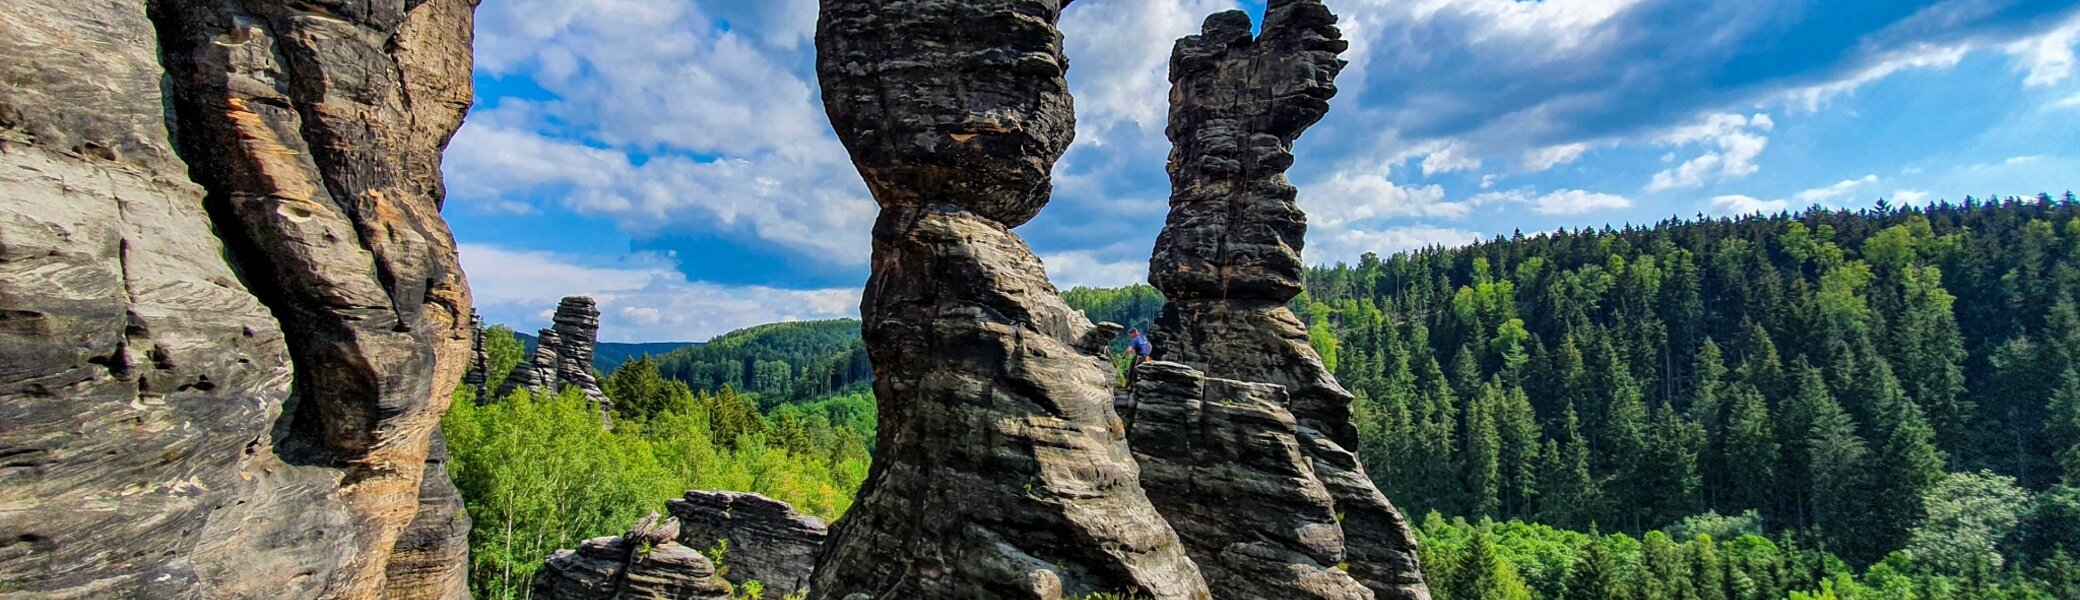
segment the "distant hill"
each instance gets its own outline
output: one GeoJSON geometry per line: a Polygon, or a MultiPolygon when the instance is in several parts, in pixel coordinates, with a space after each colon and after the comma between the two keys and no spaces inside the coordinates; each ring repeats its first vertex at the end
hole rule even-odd
{"type": "Polygon", "coordinates": [[[872,377],[860,336],[859,321],[850,319],[784,322],[759,325],[726,333],[702,345],[681,348],[657,357],[659,373],[684,382],[696,390],[713,390],[727,386],[737,391],[759,393],[770,403],[804,400],[837,391],[872,377]]]}
{"type": "MultiPolygon", "coordinates": [[[[624,363],[644,355],[659,356],[685,348],[702,346],[703,342],[673,342],[629,343],[599,342],[596,347],[594,361],[595,369],[602,373],[609,373],[624,363]]],[[[531,355],[536,346],[536,336],[517,332],[515,334],[525,345],[527,355],[531,355]]]]}

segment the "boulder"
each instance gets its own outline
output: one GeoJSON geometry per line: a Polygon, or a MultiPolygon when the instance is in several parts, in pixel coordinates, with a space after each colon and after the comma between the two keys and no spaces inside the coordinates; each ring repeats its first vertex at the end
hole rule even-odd
{"type": "Polygon", "coordinates": [[[778,600],[807,588],[817,555],[828,534],[825,522],[820,518],[802,514],[786,503],[753,493],[722,491],[688,491],[682,499],[667,502],[667,510],[680,524],[679,543],[696,548],[709,548],[726,541],[726,579],[739,585],[748,580],[760,581],[767,600],[778,600]]]}
{"type": "Polygon", "coordinates": [[[544,600],[728,600],[733,599],[733,587],[716,573],[716,567],[700,552],[671,540],[677,535],[676,524],[668,520],[660,523],[655,512],[625,535],[595,538],[584,541],[574,550],[558,550],[536,573],[531,583],[532,598],[544,600]]]}

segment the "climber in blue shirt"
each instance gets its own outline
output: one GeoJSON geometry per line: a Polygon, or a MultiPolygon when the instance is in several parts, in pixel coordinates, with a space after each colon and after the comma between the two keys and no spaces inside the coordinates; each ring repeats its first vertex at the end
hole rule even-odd
{"type": "Polygon", "coordinates": [[[1152,352],[1152,346],[1137,328],[1130,331],[1129,349],[1133,354],[1132,366],[1137,366],[1148,361],[1152,352]]]}

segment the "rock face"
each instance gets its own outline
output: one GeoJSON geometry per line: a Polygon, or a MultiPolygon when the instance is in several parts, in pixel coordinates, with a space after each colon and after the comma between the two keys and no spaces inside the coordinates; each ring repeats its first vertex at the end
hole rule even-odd
{"type": "Polygon", "coordinates": [[[599,313],[592,298],[584,296],[570,296],[562,299],[552,318],[553,327],[539,331],[536,348],[531,361],[517,365],[498,389],[497,396],[502,397],[518,389],[527,389],[536,394],[554,394],[570,388],[576,388],[601,411],[603,420],[611,426],[612,402],[603,391],[592,370],[597,334],[599,313]]]}
{"type": "Polygon", "coordinates": [[[473,392],[474,401],[480,406],[488,402],[490,390],[488,386],[489,355],[484,344],[485,329],[478,314],[473,310],[470,317],[471,347],[469,362],[462,384],[469,387],[473,392]]]}
{"type": "Polygon", "coordinates": [[[1031,219],[1049,199],[1051,167],[1071,140],[1074,116],[1063,73],[1058,0],[823,0],[817,35],[817,67],[827,113],[882,210],[873,231],[872,274],[862,300],[863,333],[873,366],[880,413],[876,461],[853,508],[833,529],[812,578],[811,599],[1052,598],[1098,591],[1130,592],[1157,599],[1208,598],[1207,588],[1173,532],[1149,504],[1111,401],[1112,374],[1102,354],[1102,331],[1062,301],[1032,251],[1009,228],[1031,219]]]}
{"type": "Polygon", "coordinates": [[[1201,34],[1179,40],[1171,58],[1172,103],[1168,133],[1174,145],[1169,165],[1173,188],[1170,213],[1151,260],[1150,281],[1169,299],[1151,337],[1160,358],[1192,366],[1212,377],[1284,386],[1303,450],[1343,518],[1345,552],[1350,574],[1384,600],[1428,598],[1416,561],[1414,539],[1404,519],[1370,482],[1353,452],[1357,441],[1350,408],[1351,395],[1337,383],[1308,344],[1303,325],[1284,305],[1300,291],[1305,218],[1283,173],[1292,164],[1291,143],[1326,113],[1345,45],[1334,25],[1336,18],[1317,0],[1270,1],[1261,36],[1253,37],[1248,15],[1231,11],[1208,17],[1201,34]]]}
{"type": "Polygon", "coordinates": [[[0,577],[11,597],[377,598],[454,596],[464,564],[392,559],[459,545],[466,523],[419,516],[444,504],[445,476],[428,465],[430,439],[467,359],[470,297],[441,217],[440,152],[470,103],[471,0],[368,3],[182,0],[17,0],[0,5],[0,184],[0,424],[0,577]]]}
{"type": "Polygon", "coordinates": [[[595,538],[584,541],[576,550],[560,550],[550,557],[531,582],[532,597],[547,600],[635,600],[730,600],[733,587],[717,575],[713,564],[697,550],[672,541],[677,535],[677,523],[669,520],[659,524],[654,513],[624,536],[595,538]]]}
{"type": "Polygon", "coordinates": [[[468,558],[468,533],[472,524],[459,491],[452,482],[445,467],[449,456],[442,435],[437,429],[433,435],[420,490],[418,512],[397,540],[389,563],[384,598],[415,599],[465,600],[469,598],[465,568],[468,558]]]}
{"type": "Polygon", "coordinates": [[[1137,462],[1141,465],[1143,486],[1162,515],[1174,525],[1208,583],[1224,599],[1244,600],[1319,599],[1362,600],[1375,595],[1336,566],[1344,560],[1344,538],[1330,493],[1316,477],[1302,447],[1295,419],[1285,409],[1287,394],[1281,386],[1210,378],[1182,364],[1157,361],[1137,367],[1137,380],[1120,409],[1137,462]]]}
{"type": "Polygon", "coordinates": [[[818,518],[798,513],[788,504],[755,493],[688,491],[683,499],[667,502],[668,512],[680,523],[679,542],[692,548],[710,548],[722,539],[727,541],[727,580],[739,585],[748,580],[758,580],[764,587],[764,598],[778,600],[808,587],[817,554],[827,535],[826,523],[818,518]]]}

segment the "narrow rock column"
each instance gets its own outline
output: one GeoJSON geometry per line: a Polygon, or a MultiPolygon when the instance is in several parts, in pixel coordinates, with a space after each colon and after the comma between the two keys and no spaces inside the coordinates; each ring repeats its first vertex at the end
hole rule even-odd
{"type": "Polygon", "coordinates": [[[1049,199],[1051,168],[1071,140],[1074,117],[1063,73],[1058,0],[824,0],[817,35],[819,80],[830,119],[882,210],[873,230],[872,274],[862,300],[863,333],[873,366],[880,413],[876,461],[852,511],[835,524],[812,577],[811,598],[822,600],[1027,598],[1045,600],[1096,592],[1130,593],[1157,599],[1209,598],[1208,590],[1169,526],[1148,503],[1111,402],[1112,375],[1089,321],[1062,301],[1033,252],[1009,229],[1032,218],[1049,199]]]}
{"type": "Polygon", "coordinates": [[[471,347],[469,366],[464,376],[463,385],[470,387],[474,393],[474,402],[480,407],[489,401],[490,390],[488,386],[488,353],[484,344],[485,329],[478,314],[473,310],[470,317],[471,347]]]}
{"type": "Polygon", "coordinates": [[[1334,25],[1336,19],[1319,0],[1272,0],[1260,36],[1252,37],[1250,17],[1236,10],[1211,15],[1201,34],[1180,39],[1171,59],[1170,172],[1173,188],[1170,213],[1151,260],[1150,281],[1169,299],[1150,336],[1161,358],[1190,365],[1212,377],[1285,386],[1302,445],[1341,515],[1350,574],[1384,600],[1428,599],[1418,566],[1414,538],[1404,518],[1368,480],[1354,453],[1357,442],[1350,406],[1352,396],[1337,383],[1308,343],[1303,325],[1284,305],[1301,291],[1305,216],[1295,202],[1296,191],[1283,174],[1292,163],[1291,144],[1305,129],[1322,119],[1335,92],[1333,79],[1345,64],[1336,56],[1348,46],[1334,25]]]}

